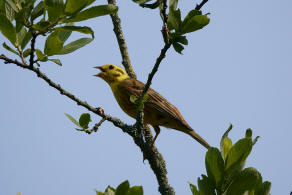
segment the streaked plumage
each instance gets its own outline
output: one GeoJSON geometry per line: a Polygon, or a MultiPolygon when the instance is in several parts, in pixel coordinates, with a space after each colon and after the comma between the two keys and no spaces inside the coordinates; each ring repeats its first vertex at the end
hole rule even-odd
{"type": "MultiPolygon", "coordinates": [[[[182,116],[178,109],[157,92],[150,88],[147,93],[148,97],[146,102],[144,104],[144,124],[150,124],[155,129],[156,133],[154,140],[156,139],[160,131],[159,125],[164,127],[178,130],[190,135],[205,147],[208,148],[210,147],[208,143],[195,132],[187,123],[182,116]]],[[[144,83],[129,77],[125,71],[121,68],[116,65],[109,64],[99,67],[95,67],[101,70],[101,73],[94,75],[100,77],[104,80],[109,84],[118,103],[124,112],[130,116],[136,119],[136,105],[130,101],[130,96],[140,97],[144,87],[144,83]]]]}

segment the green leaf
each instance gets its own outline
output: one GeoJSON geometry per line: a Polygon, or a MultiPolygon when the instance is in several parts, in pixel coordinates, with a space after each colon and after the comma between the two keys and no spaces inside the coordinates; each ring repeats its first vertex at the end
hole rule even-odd
{"type": "Polygon", "coordinates": [[[95,190],[96,194],[97,195],[104,195],[106,194],[97,190],[95,190]]]}
{"type": "Polygon", "coordinates": [[[57,64],[58,65],[62,66],[62,64],[60,60],[58,59],[48,59],[48,60],[53,62],[57,64]]]}
{"type": "Polygon", "coordinates": [[[210,181],[215,184],[216,187],[219,188],[221,181],[223,177],[224,171],[224,162],[221,155],[220,151],[217,148],[211,147],[207,152],[206,154],[205,161],[206,170],[210,181]]]}
{"type": "Polygon", "coordinates": [[[82,128],[80,124],[78,123],[80,122],[78,122],[70,115],[66,113],[64,114],[76,125],[81,128],[82,128]]]}
{"type": "Polygon", "coordinates": [[[194,184],[190,183],[189,183],[191,191],[193,195],[200,195],[200,194],[197,188],[194,184]]]}
{"type": "Polygon", "coordinates": [[[192,10],[191,10],[184,19],[182,23],[182,27],[183,26],[193,17],[198,15],[202,15],[202,12],[199,10],[194,10],[196,9],[192,10]]]}
{"type": "Polygon", "coordinates": [[[16,46],[21,46],[26,34],[27,34],[27,32],[25,28],[26,27],[22,27],[19,32],[16,33],[17,37],[16,35],[16,46]]]}
{"type": "Polygon", "coordinates": [[[115,189],[113,187],[109,186],[108,186],[105,191],[105,195],[115,195],[115,189]]]}
{"type": "Polygon", "coordinates": [[[227,156],[227,155],[230,150],[232,146],[232,140],[229,138],[227,137],[222,140],[224,141],[221,141],[221,154],[224,159],[225,161],[227,156]]]}
{"type": "Polygon", "coordinates": [[[70,36],[72,33],[72,31],[68,31],[58,30],[56,31],[58,34],[59,39],[60,39],[63,43],[67,41],[67,40],[70,36]]]}
{"type": "Polygon", "coordinates": [[[238,166],[241,164],[243,164],[247,157],[250,153],[252,148],[252,140],[249,138],[244,138],[242,139],[241,139],[233,145],[228,154],[226,158],[226,161],[225,170],[227,170],[233,166],[238,166]]]}
{"type": "Polygon", "coordinates": [[[9,4],[5,3],[3,2],[5,1],[2,1],[5,11],[4,13],[3,11],[3,15],[7,15],[5,16],[11,21],[14,19],[15,15],[15,11],[9,4]]]}
{"type": "Polygon", "coordinates": [[[180,44],[176,42],[175,42],[172,44],[174,49],[175,49],[175,51],[181,54],[182,54],[182,50],[184,50],[184,47],[180,44]]]}
{"type": "Polygon", "coordinates": [[[144,8],[155,9],[158,7],[159,7],[160,1],[161,0],[157,0],[153,3],[148,3],[150,4],[143,3],[138,5],[144,8]]]}
{"type": "Polygon", "coordinates": [[[37,59],[38,60],[44,62],[48,61],[48,58],[45,54],[41,53],[43,52],[38,49],[34,50],[36,51],[37,59]]]}
{"type": "Polygon", "coordinates": [[[128,180],[127,180],[123,182],[116,188],[116,190],[115,195],[127,195],[128,189],[129,191],[129,185],[130,187],[128,180]]]}
{"type": "Polygon", "coordinates": [[[210,20],[206,15],[196,15],[198,16],[194,16],[188,20],[185,24],[182,24],[182,27],[180,31],[184,34],[187,33],[193,32],[197,30],[201,29],[208,24],[209,24],[210,20]]]}
{"type": "Polygon", "coordinates": [[[170,0],[169,3],[169,9],[170,11],[169,12],[173,11],[177,9],[178,1],[179,0],[170,0]]]}
{"type": "Polygon", "coordinates": [[[130,97],[130,101],[135,104],[137,104],[137,102],[138,98],[136,96],[132,95],[130,97]]]}
{"type": "Polygon", "coordinates": [[[145,103],[148,99],[148,94],[146,92],[142,98],[142,103],[145,103]]]}
{"type": "Polygon", "coordinates": [[[16,39],[16,30],[13,25],[7,18],[8,17],[6,17],[2,15],[0,15],[0,30],[5,37],[14,45],[15,45],[16,39]]]}
{"type": "Polygon", "coordinates": [[[44,0],[44,4],[46,9],[48,12],[49,20],[50,22],[54,22],[58,20],[64,13],[64,4],[63,0],[44,0]]]}
{"type": "Polygon", "coordinates": [[[117,6],[110,4],[109,5],[105,5],[95,6],[78,13],[72,17],[64,21],[66,23],[73,22],[77,22],[85,20],[96,17],[105,15],[110,14],[117,12],[118,8],[117,6]]]}
{"type": "Polygon", "coordinates": [[[91,118],[89,113],[83,113],[80,117],[79,119],[79,123],[80,125],[83,129],[87,129],[88,127],[89,122],[91,122],[91,118]]]}
{"type": "Polygon", "coordinates": [[[259,172],[254,168],[250,167],[251,168],[247,168],[240,172],[240,173],[236,179],[235,180],[230,186],[227,191],[226,195],[244,194],[245,191],[251,191],[256,189],[262,182],[262,178],[259,172]]]}
{"type": "Polygon", "coordinates": [[[173,42],[177,42],[185,45],[188,45],[188,39],[187,41],[186,36],[178,36],[174,38],[173,41],[173,42]]]}
{"type": "Polygon", "coordinates": [[[19,2],[15,5],[19,6],[17,7],[21,7],[18,13],[17,12],[15,16],[16,24],[16,30],[17,32],[21,29],[23,25],[27,26],[31,26],[30,25],[28,20],[31,14],[34,5],[34,1],[36,0],[26,0],[28,1],[20,2],[19,2]],[[20,5],[20,4],[21,2],[21,6],[20,5]]]}
{"type": "Polygon", "coordinates": [[[66,45],[59,51],[55,54],[57,55],[61,55],[70,53],[90,43],[93,39],[89,38],[81,38],[66,45]]]}
{"type": "Polygon", "coordinates": [[[202,175],[202,179],[198,178],[198,186],[200,193],[200,195],[216,195],[215,192],[215,188],[209,180],[207,176],[206,175],[202,175]]]}
{"type": "Polygon", "coordinates": [[[251,138],[252,136],[252,130],[250,128],[246,130],[246,134],[245,137],[247,138],[251,138]]]}
{"type": "Polygon", "coordinates": [[[261,136],[256,136],[256,137],[253,141],[253,146],[255,144],[260,137],[261,136]]]}
{"type": "Polygon", "coordinates": [[[31,51],[31,49],[26,49],[23,53],[24,58],[25,58],[30,55],[31,51]]]}
{"type": "Polygon", "coordinates": [[[94,2],[96,1],[94,0],[88,0],[87,3],[86,7],[90,5],[94,2]]]}
{"type": "Polygon", "coordinates": [[[21,45],[21,49],[24,49],[30,40],[31,40],[32,36],[31,32],[29,30],[25,35],[22,41],[21,45]]]}
{"type": "Polygon", "coordinates": [[[179,9],[178,10],[170,11],[169,15],[168,16],[168,28],[169,30],[173,30],[173,29],[177,30],[181,24],[182,20],[181,22],[181,13],[179,9]]]}
{"type": "Polygon", "coordinates": [[[19,55],[15,50],[10,47],[4,42],[2,45],[5,49],[17,55],[19,55]]]}
{"type": "Polygon", "coordinates": [[[133,2],[140,4],[142,4],[150,1],[152,0],[133,0],[133,2]]]}
{"type": "Polygon", "coordinates": [[[134,186],[130,188],[127,194],[128,195],[143,195],[143,187],[141,186],[134,186]]]}
{"type": "Polygon", "coordinates": [[[266,181],[265,182],[259,185],[255,192],[255,195],[270,195],[271,183],[272,182],[266,181]]]}
{"type": "Polygon", "coordinates": [[[44,5],[43,1],[39,2],[38,4],[33,10],[31,14],[31,21],[33,21],[44,13],[45,9],[44,10],[44,5]]]}
{"type": "Polygon", "coordinates": [[[6,5],[5,1],[0,1],[0,13],[1,15],[5,15],[6,14],[5,11],[5,3],[6,5]]]}
{"type": "Polygon", "coordinates": [[[81,10],[88,5],[88,0],[67,0],[65,6],[65,12],[68,16],[69,15],[73,14],[81,10]]]}
{"type": "Polygon", "coordinates": [[[42,20],[40,21],[36,24],[32,25],[32,28],[36,30],[42,32],[40,33],[44,33],[48,31],[49,30],[48,28],[50,24],[50,22],[42,20]]]}
{"type": "Polygon", "coordinates": [[[221,154],[224,159],[225,160],[229,151],[232,146],[232,141],[229,137],[228,139],[228,133],[233,129],[231,128],[233,127],[231,123],[230,125],[226,131],[223,135],[220,142],[220,146],[221,154]]]}
{"type": "Polygon", "coordinates": [[[252,142],[251,138],[243,138],[236,142],[231,148],[227,155],[225,163],[225,173],[224,184],[222,187],[223,190],[226,190],[226,187],[237,177],[239,173],[242,169],[244,167],[245,161],[247,157],[250,153],[252,149],[252,142]]]}
{"type": "Polygon", "coordinates": [[[5,0],[6,2],[7,3],[8,3],[11,8],[16,12],[20,11],[19,10],[16,6],[14,2],[11,0],[5,0]]]}
{"type": "Polygon", "coordinates": [[[79,26],[65,26],[63,27],[58,27],[54,29],[57,31],[66,31],[70,32],[75,31],[86,34],[91,34],[92,38],[94,38],[94,33],[92,29],[88,27],[84,26],[83,27],[79,26]]]}
{"type": "Polygon", "coordinates": [[[58,32],[54,32],[52,33],[47,37],[45,45],[44,52],[47,56],[51,56],[59,53],[63,48],[63,46],[64,42],[60,40],[58,32]]]}

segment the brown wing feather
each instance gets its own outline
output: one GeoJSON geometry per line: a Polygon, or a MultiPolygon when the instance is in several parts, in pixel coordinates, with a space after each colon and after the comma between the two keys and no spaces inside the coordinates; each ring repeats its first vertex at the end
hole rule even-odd
{"type": "MultiPolygon", "coordinates": [[[[170,117],[174,119],[179,120],[183,123],[188,126],[179,112],[178,109],[169,102],[166,99],[153,89],[149,88],[148,93],[147,91],[148,98],[145,104],[145,109],[148,107],[156,110],[162,114],[164,116],[170,117]]],[[[131,79],[127,79],[119,86],[120,90],[121,90],[129,96],[133,95],[137,97],[141,95],[142,91],[144,88],[145,84],[137,80],[131,79]]]]}

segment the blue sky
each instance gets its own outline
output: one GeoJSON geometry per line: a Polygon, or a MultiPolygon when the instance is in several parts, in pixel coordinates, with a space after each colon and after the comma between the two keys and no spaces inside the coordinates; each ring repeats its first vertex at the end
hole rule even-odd
{"type": "MultiPolygon", "coordinates": [[[[203,8],[204,13],[210,12],[211,23],[202,30],[188,35],[189,44],[181,56],[170,49],[153,81],[152,88],[158,91],[179,108],[184,117],[193,128],[212,145],[218,146],[222,135],[231,122],[235,126],[230,135],[234,141],[243,137],[247,128],[253,128],[253,134],[261,136],[246,163],[246,167],[255,167],[262,173],[263,179],[272,182],[272,194],[288,194],[292,191],[291,170],[292,161],[291,150],[292,125],[291,121],[292,111],[292,76],[291,5],[291,0],[273,1],[269,0],[247,1],[210,1],[203,8]]],[[[130,137],[106,121],[96,134],[89,135],[74,130],[75,126],[65,117],[64,112],[77,117],[86,110],[60,94],[31,72],[0,61],[0,70],[1,107],[0,116],[1,125],[0,148],[0,194],[13,195],[19,191],[26,195],[65,195],[94,195],[94,189],[104,190],[107,185],[116,186],[127,178],[131,185],[143,185],[145,194],[159,195],[157,182],[147,162],[142,163],[142,154],[130,137]]],[[[91,26],[95,33],[96,38],[91,44],[71,54],[59,57],[63,64],[63,68],[51,63],[42,63],[41,70],[65,88],[80,98],[97,107],[103,107],[106,113],[116,116],[129,123],[135,122],[121,111],[106,83],[100,79],[92,76],[97,71],[92,67],[109,63],[121,65],[121,59],[109,15],[87,21],[79,24],[91,26]]],[[[161,22],[157,10],[142,9],[130,1],[119,1],[119,10],[132,64],[140,81],[145,81],[163,45],[161,33],[161,22]]],[[[197,178],[205,172],[204,163],[205,149],[191,138],[180,132],[163,128],[156,145],[166,160],[168,171],[169,182],[178,194],[191,194],[187,182],[196,183],[197,178]]],[[[195,5],[196,1],[178,1],[183,16],[195,5]]],[[[92,115],[93,121],[98,123],[99,117],[92,115]]],[[[1,48],[0,52],[16,58],[1,48]]],[[[43,40],[39,39],[38,48],[42,48],[43,40]]],[[[97,1],[98,5],[106,1],[97,1]]]]}

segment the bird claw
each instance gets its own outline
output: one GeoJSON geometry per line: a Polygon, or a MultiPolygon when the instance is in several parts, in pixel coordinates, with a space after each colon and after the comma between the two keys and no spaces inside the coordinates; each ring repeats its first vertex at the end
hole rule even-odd
{"type": "Polygon", "coordinates": [[[96,108],[98,112],[102,115],[104,115],[104,109],[100,107],[99,107],[97,108],[96,108]]]}

